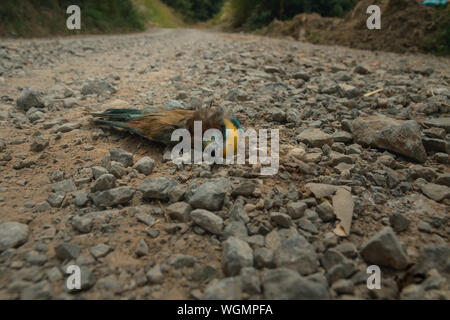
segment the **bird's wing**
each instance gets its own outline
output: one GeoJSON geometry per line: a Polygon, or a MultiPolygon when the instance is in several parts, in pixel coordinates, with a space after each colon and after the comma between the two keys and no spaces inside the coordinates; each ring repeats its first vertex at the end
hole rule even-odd
{"type": "Polygon", "coordinates": [[[144,136],[150,140],[160,142],[168,145],[172,144],[171,139],[172,133],[175,129],[186,128],[188,120],[192,118],[194,112],[190,110],[177,110],[169,111],[161,110],[157,112],[144,114],[135,119],[131,120],[127,125],[144,133],[144,136]]]}

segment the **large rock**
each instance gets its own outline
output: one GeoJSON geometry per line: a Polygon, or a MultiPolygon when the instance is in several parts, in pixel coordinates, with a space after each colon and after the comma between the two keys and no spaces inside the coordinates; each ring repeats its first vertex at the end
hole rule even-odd
{"type": "Polygon", "coordinates": [[[226,241],[224,245],[223,255],[222,260],[222,264],[224,272],[227,276],[234,276],[239,274],[241,269],[245,267],[253,267],[253,252],[248,243],[242,240],[235,237],[229,237],[226,241]]]}
{"type": "Polygon", "coordinates": [[[275,261],[277,266],[292,269],[302,275],[308,275],[314,273],[318,269],[319,265],[318,258],[312,245],[302,236],[298,234],[298,236],[291,237],[283,241],[275,254],[275,261]]]}
{"type": "Polygon", "coordinates": [[[263,282],[264,292],[264,298],[270,300],[301,300],[308,299],[312,300],[327,299],[330,297],[326,285],[320,282],[314,282],[301,276],[295,271],[284,268],[276,268],[278,269],[269,270],[264,276],[263,282]]]}
{"type": "Polygon", "coordinates": [[[155,164],[154,160],[149,157],[144,157],[137,161],[136,164],[132,167],[135,169],[139,172],[145,175],[147,175],[151,174],[155,165],[155,164]]]}
{"type": "Polygon", "coordinates": [[[14,248],[19,246],[23,244],[27,241],[29,229],[27,225],[16,222],[7,222],[0,224],[0,252],[4,251],[10,248],[14,248]]]}
{"type": "Polygon", "coordinates": [[[182,222],[186,222],[189,221],[192,208],[188,203],[184,202],[177,202],[168,206],[166,209],[168,213],[171,218],[182,222]]]}
{"type": "Polygon", "coordinates": [[[116,184],[116,179],[114,175],[110,174],[105,174],[101,176],[98,179],[92,183],[91,188],[91,192],[95,192],[102,191],[114,188],[116,184]]]}
{"type": "Polygon", "coordinates": [[[370,116],[368,117],[360,117],[354,120],[352,124],[353,135],[354,139],[357,143],[370,146],[384,149],[395,152],[420,162],[425,162],[427,157],[421,138],[419,127],[416,121],[411,120],[407,121],[396,120],[391,118],[378,116],[370,116]]]}
{"type": "Polygon", "coordinates": [[[202,297],[203,300],[241,300],[242,298],[241,284],[240,277],[228,277],[230,278],[225,278],[218,281],[214,281],[210,283],[208,287],[206,288],[204,293],[202,297]]]}
{"type": "Polygon", "coordinates": [[[301,132],[296,139],[306,144],[311,147],[321,147],[326,144],[331,145],[333,141],[333,136],[324,132],[319,129],[315,128],[309,128],[301,132]]]}
{"type": "Polygon", "coordinates": [[[25,112],[34,107],[37,108],[44,107],[44,103],[42,93],[40,92],[36,89],[31,87],[32,88],[28,88],[24,89],[19,97],[16,102],[18,108],[25,112]]]}
{"type": "Polygon", "coordinates": [[[128,203],[132,198],[134,194],[135,190],[128,186],[119,187],[96,193],[93,197],[94,204],[98,207],[109,207],[117,205],[122,204],[128,203]]]}
{"type": "Polygon", "coordinates": [[[76,191],[76,187],[72,179],[64,179],[66,180],[59,181],[51,184],[51,188],[53,192],[72,192],[76,191]]]}
{"type": "Polygon", "coordinates": [[[226,193],[224,186],[219,183],[215,181],[209,181],[196,188],[195,190],[189,198],[188,201],[190,205],[194,208],[205,209],[214,211],[219,210],[222,208],[226,193]]]}
{"type": "Polygon", "coordinates": [[[84,95],[90,94],[107,95],[112,94],[116,92],[116,90],[109,82],[105,81],[90,81],[83,86],[81,92],[84,95]]]}
{"type": "Polygon", "coordinates": [[[192,220],[198,225],[204,229],[212,233],[217,234],[222,234],[223,224],[223,219],[220,217],[209,211],[201,209],[196,209],[198,210],[193,210],[190,214],[192,220]]]}
{"type": "Polygon", "coordinates": [[[115,161],[121,163],[124,167],[128,167],[133,165],[133,155],[130,153],[124,150],[116,148],[113,148],[109,150],[110,155],[110,159],[111,161],[115,161]]]}
{"type": "Polygon", "coordinates": [[[443,117],[441,118],[435,118],[427,120],[424,121],[424,124],[428,126],[442,128],[446,130],[446,132],[450,132],[450,117],[443,117]]]}
{"type": "Polygon", "coordinates": [[[385,227],[385,228],[368,240],[362,247],[360,251],[362,256],[366,262],[373,264],[391,267],[400,270],[405,269],[408,265],[409,261],[406,253],[397,239],[391,227],[385,227]]]}
{"type": "Polygon", "coordinates": [[[143,192],[143,198],[151,200],[152,199],[168,200],[171,192],[178,184],[177,181],[171,178],[163,177],[157,178],[151,178],[144,180],[139,188],[139,190],[143,192]]]}
{"type": "Polygon", "coordinates": [[[450,198],[450,188],[446,186],[430,183],[428,184],[422,184],[421,187],[421,191],[428,197],[435,201],[439,201],[450,198]]]}

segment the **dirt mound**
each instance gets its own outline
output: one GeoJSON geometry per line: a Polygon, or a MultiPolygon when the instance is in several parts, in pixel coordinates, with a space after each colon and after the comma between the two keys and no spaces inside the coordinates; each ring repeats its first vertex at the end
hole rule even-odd
{"type": "Polygon", "coordinates": [[[300,40],[305,40],[317,43],[342,45],[362,49],[402,52],[416,52],[424,50],[427,37],[439,28],[439,20],[443,15],[447,16],[450,11],[450,6],[443,10],[424,6],[421,1],[401,0],[361,0],[343,19],[322,17],[317,14],[299,14],[291,21],[283,22],[275,21],[263,31],[269,35],[288,35],[300,40]],[[369,30],[365,24],[369,16],[366,12],[367,7],[374,4],[381,8],[381,30],[369,30]]]}
{"type": "Polygon", "coordinates": [[[340,24],[341,20],[337,18],[323,17],[316,13],[311,14],[301,14],[297,15],[290,21],[285,22],[283,21],[275,20],[262,32],[268,35],[275,35],[291,36],[298,40],[304,40],[312,42],[318,42],[322,39],[322,34],[328,32],[340,24]]]}

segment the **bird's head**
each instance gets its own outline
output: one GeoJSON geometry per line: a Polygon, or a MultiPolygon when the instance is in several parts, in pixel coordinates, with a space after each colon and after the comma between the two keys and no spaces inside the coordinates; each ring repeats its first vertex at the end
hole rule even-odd
{"type": "MultiPolygon", "coordinates": [[[[224,157],[226,154],[226,150],[232,149],[234,154],[237,149],[237,142],[239,134],[241,133],[243,129],[236,117],[229,113],[225,111],[223,107],[215,106],[210,106],[209,108],[201,109],[196,111],[193,118],[193,121],[202,121],[202,138],[205,131],[209,129],[217,129],[222,133],[224,141],[223,153],[224,157]]],[[[204,148],[213,141],[202,141],[204,148]]],[[[193,122],[192,124],[192,128],[191,132],[193,132],[193,122]]]]}

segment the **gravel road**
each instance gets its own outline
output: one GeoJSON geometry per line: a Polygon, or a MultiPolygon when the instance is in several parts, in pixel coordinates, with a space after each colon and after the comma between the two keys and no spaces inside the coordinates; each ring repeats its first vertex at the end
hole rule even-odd
{"type": "Polygon", "coordinates": [[[0,41],[0,299],[423,299],[450,299],[449,205],[450,201],[450,64],[447,58],[354,50],[335,46],[319,46],[287,39],[183,29],[156,29],[140,34],[0,41]],[[280,129],[279,171],[273,176],[260,176],[260,164],[228,165],[176,165],[165,156],[166,148],[123,131],[97,126],[88,114],[110,108],[141,108],[151,105],[189,109],[214,104],[234,112],[245,128],[280,129]],[[66,269],[73,264],[81,270],[81,290],[67,288],[66,269]],[[369,289],[367,266],[380,266],[381,289],[369,289]]]}

